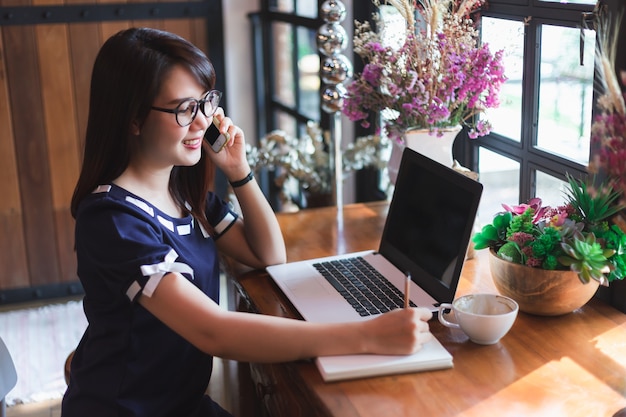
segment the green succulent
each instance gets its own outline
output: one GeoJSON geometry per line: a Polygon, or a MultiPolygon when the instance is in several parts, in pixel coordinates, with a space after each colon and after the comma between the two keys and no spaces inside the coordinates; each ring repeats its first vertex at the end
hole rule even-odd
{"type": "MultiPolygon", "coordinates": [[[[584,221],[592,227],[613,216],[624,208],[617,203],[620,193],[603,183],[590,190],[586,181],[578,180],[569,174],[567,174],[567,179],[570,187],[565,191],[565,196],[566,202],[570,204],[584,221]]],[[[595,178],[592,183],[595,183],[595,178]]]]}
{"type": "Polygon", "coordinates": [[[535,210],[529,207],[521,214],[513,217],[510,222],[506,234],[507,238],[511,237],[514,233],[525,233],[532,234],[534,228],[533,219],[535,214],[535,210]]]}
{"type": "Polygon", "coordinates": [[[524,257],[525,257],[520,248],[516,243],[512,242],[507,242],[497,251],[497,255],[501,258],[511,262],[520,264],[523,263],[524,257]]]}
{"type": "Polygon", "coordinates": [[[590,279],[594,279],[604,285],[608,285],[604,274],[611,272],[611,264],[608,259],[615,254],[615,249],[604,249],[596,240],[594,233],[588,233],[584,238],[581,233],[577,235],[568,243],[562,241],[561,246],[566,254],[558,258],[560,263],[577,273],[580,280],[585,284],[590,282],[590,279]]]}
{"type": "Polygon", "coordinates": [[[512,214],[508,212],[497,214],[492,223],[484,226],[481,231],[477,233],[473,236],[472,241],[475,245],[474,248],[477,250],[488,248],[492,248],[495,250],[499,249],[506,241],[506,233],[512,218],[512,214]]]}
{"type": "Polygon", "coordinates": [[[620,279],[626,275],[626,234],[623,233],[617,225],[612,225],[609,229],[608,227],[605,233],[598,234],[598,238],[602,238],[606,243],[606,247],[615,250],[615,253],[611,260],[613,267],[607,280],[612,281],[616,279],[620,279]]]}
{"type": "Polygon", "coordinates": [[[553,227],[546,227],[544,228],[539,228],[539,233],[535,240],[530,243],[533,255],[538,258],[543,259],[542,266],[543,269],[552,270],[559,268],[558,259],[559,250],[562,240],[560,231],[553,227]]]}

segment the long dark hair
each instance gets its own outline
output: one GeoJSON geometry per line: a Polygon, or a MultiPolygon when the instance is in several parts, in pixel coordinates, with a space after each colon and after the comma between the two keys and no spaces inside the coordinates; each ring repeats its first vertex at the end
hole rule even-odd
{"type": "MultiPolygon", "coordinates": [[[[215,82],[214,68],[204,53],[188,41],[172,33],[146,28],[131,28],[117,33],[105,42],[97,55],[92,72],[88,121],[82,167],[71,202],[71,213],[75,219],[80,202],[99,185],[108,184],[120,175],[128,166],[130,159],[130,133],[133,122],[143,124],[158,93],[164,78],[175,65],[183,65],[207,91],[213,89],[215,82]]],[[[169,183],[170,192],[184,211],[186,202],[191,206],[191,212],[207,230],[211,230],[204,214],[207,193],[213,178],[213,169],[203,147],[201,159],[196,165],[189,167],[173,167],[169,183]]]]}

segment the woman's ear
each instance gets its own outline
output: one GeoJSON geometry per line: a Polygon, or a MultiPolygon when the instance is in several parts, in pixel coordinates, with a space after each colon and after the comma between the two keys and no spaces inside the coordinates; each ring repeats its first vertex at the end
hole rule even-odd
{"type": "Polygon", "coordinates": [[[139,136],[140,134],[141,128],[140,123],[136,120],[131,123],[131,128],[130,133],[135,136],[139,136]]]}

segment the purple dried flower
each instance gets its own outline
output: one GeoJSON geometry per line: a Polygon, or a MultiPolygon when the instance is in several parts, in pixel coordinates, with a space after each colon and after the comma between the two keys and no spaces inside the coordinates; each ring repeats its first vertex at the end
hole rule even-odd
{"type": "MultiPolygon", "coordinates": [[[[406,32],[406,41],[397,49],[383,45],[377,33],[371,30],[369,24],[358,24],[354,43],[361,46],[355,49],[365,62],[363,73],[357,75],[347,89],[343,111],[351,120],[365,122],[370,113],[389,109],[395,111],[393,119],[387,120],[386,127],[387,133],[398,137],[409,128],[436,128],[464,124],[468,126],[470,138],[475,138],[488,134],[492,126],[485,120],[475,117],[485,110],[499,105],[498,96],[502,84],[506,81],[502,60],[502,50],[492,54],[486,44],[478,46],[479,35],[470,19],[457,16],[458,2],[452,2],[450,12],[443,15],[442,23],[432,37],[429,31],[406,32]]],[[[466,4],[469,12],[482,4],[483,0],[469,0],[466,4]]],[[[417,7],[417,13],[426,13],[423,8],[417,7]]]]}
{"type": "Polygon", "coordinates": [[[380,66],[372,64],[367,64],[363,70],[362,76],[364,80],[369,84],[375,88],[379,87],[382,76],[382,69],[380,66]]]}
{"type": "Polygon", "coordinates": [[[515,243],[521,248],[522,248],[529,242],[533,240],[534,240],[534,236],[528,233],[522,232],[516,232],[511,235],[508,239],[510,241],[515,243]]]}
{"type": "Polygon", "coordinates": [[[595,172],[601,170],[608,176],[610,185],[616,190],[622,192],[622,204],[626,198],[626,115],[615,112],[613,113],[605,112],[595,117],[591,130],[591,144],[599,150],[590,163],[590,169],[595,172]]]}

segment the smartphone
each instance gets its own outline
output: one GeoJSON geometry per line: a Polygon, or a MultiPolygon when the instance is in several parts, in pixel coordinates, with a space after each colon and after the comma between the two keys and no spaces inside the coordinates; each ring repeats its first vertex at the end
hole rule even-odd
{"type": "Polygon", "coordinates": [[[211,148],[215,153],[220,152],[229,140],[229,134],[221,134],[219,130],[219,120],[214,116],[212,122],[208,128],[205,133],[204,138],[209,144],[211,148]]]}

